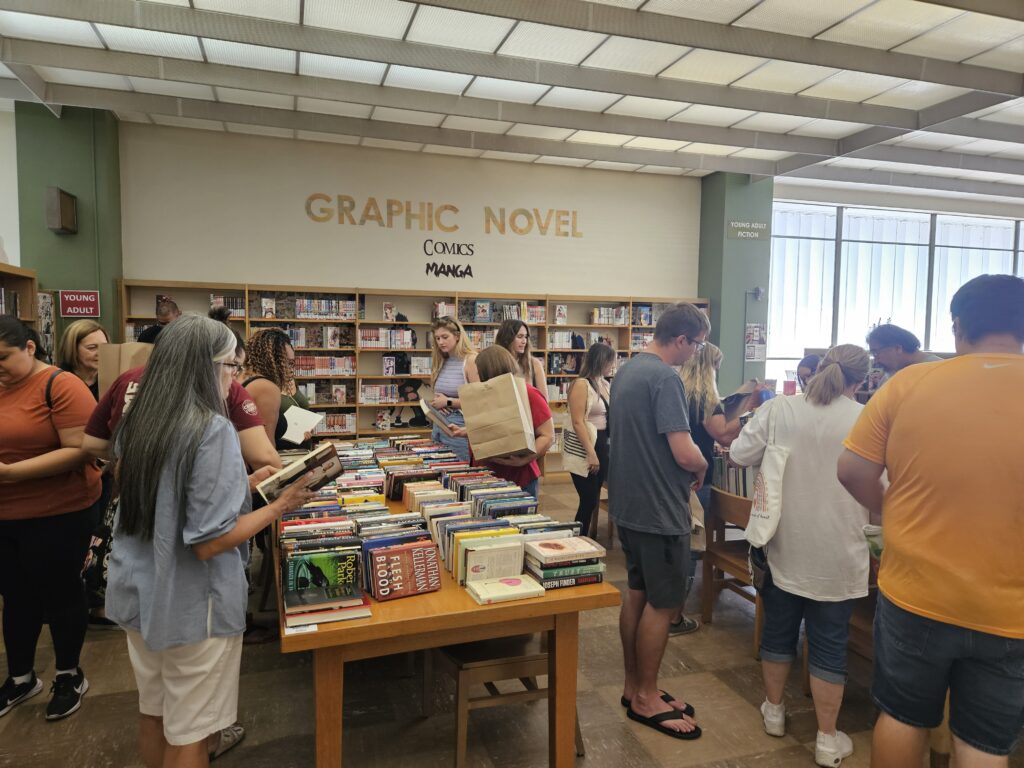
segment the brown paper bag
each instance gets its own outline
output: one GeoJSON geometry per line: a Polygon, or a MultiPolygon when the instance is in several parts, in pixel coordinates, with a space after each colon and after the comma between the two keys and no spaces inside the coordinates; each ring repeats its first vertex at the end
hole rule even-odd
{"type": "Polygon", "coordinates": [[[98,380],[100,396],[104,393],[119,375],[130,369],[144,366],[147,362],[153,348],[153,344],[135,342],[119,344],[113,343],[101,345],[99,349],[99,363],[98,380]]]}
{"type": "Polygon", "coordinates": [[[458,389],[470,445],[475,459],[529,455],[536,451],[533,422],[525,381],[510,374],[505,374],[485,382],[466,384],[458,389]]]}

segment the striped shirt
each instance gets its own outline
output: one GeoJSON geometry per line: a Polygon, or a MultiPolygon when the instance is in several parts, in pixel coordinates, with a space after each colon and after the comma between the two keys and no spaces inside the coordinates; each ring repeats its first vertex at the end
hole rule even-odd
{"type": "Polygon", "coordinates": [[[464,368],[465,359],[449,356],[445,361],[434,384],[434,392],[450,398],[458,398],[458,388],[466,383],[464,368]]]}

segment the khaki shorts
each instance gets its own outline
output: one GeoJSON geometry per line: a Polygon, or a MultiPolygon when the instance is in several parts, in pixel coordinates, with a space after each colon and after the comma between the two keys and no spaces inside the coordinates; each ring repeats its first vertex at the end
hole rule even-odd
{"type": "Polygon", "coordinates": [[[169,745],[180,746],[194,743],[236,722],[242,636],[210,638],[201,642],[157,652],[148,649],[140,633],[127,630],[128,649],[139,692],[139,709],[142,714],[162,718],[165,737],[169,745]]]}

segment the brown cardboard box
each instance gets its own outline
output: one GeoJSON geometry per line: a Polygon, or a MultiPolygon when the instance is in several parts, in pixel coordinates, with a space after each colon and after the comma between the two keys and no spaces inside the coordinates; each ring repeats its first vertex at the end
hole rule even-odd
{"type": "Polygon", "coordinates": [[[150,343],[130,342],[121,344],[112,343],[99,346],[100,355],[98,376],[99,390],[101,396],[119,375],[130,369],[146,365],[153,347],[150,343]]]}
{"type": "Polygon", "coordinates": [[[505,374],[485,382],[466,384],[458,389],[470,445],[475,459],[527,455],[536,452],[533,422],[525,381],[510,374],[505,374]]]}

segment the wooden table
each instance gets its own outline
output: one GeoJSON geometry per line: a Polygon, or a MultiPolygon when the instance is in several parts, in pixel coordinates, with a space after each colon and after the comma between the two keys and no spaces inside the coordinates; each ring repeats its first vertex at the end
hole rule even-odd
{"type": "Polygon", "coordinates": [[[555,768],[568,768],[575,764],[576,683],[578,651],[578,612],[619,605],[621,593],[608,583],[553,590],[541,597],[481,606],[443,570],[441,591],[387,602],[371,601],[371,618],[315,625],[317,631],[286,635],[280,601],[280,573],[278,547],[273,547],[279,599],[281,646],[283,652],[313,651],[317,768],[341,768],[342,759],[343,677],[346,662],[460,643],[543,631],[548,633],[549,673],[549,765],[555,768]]]}

